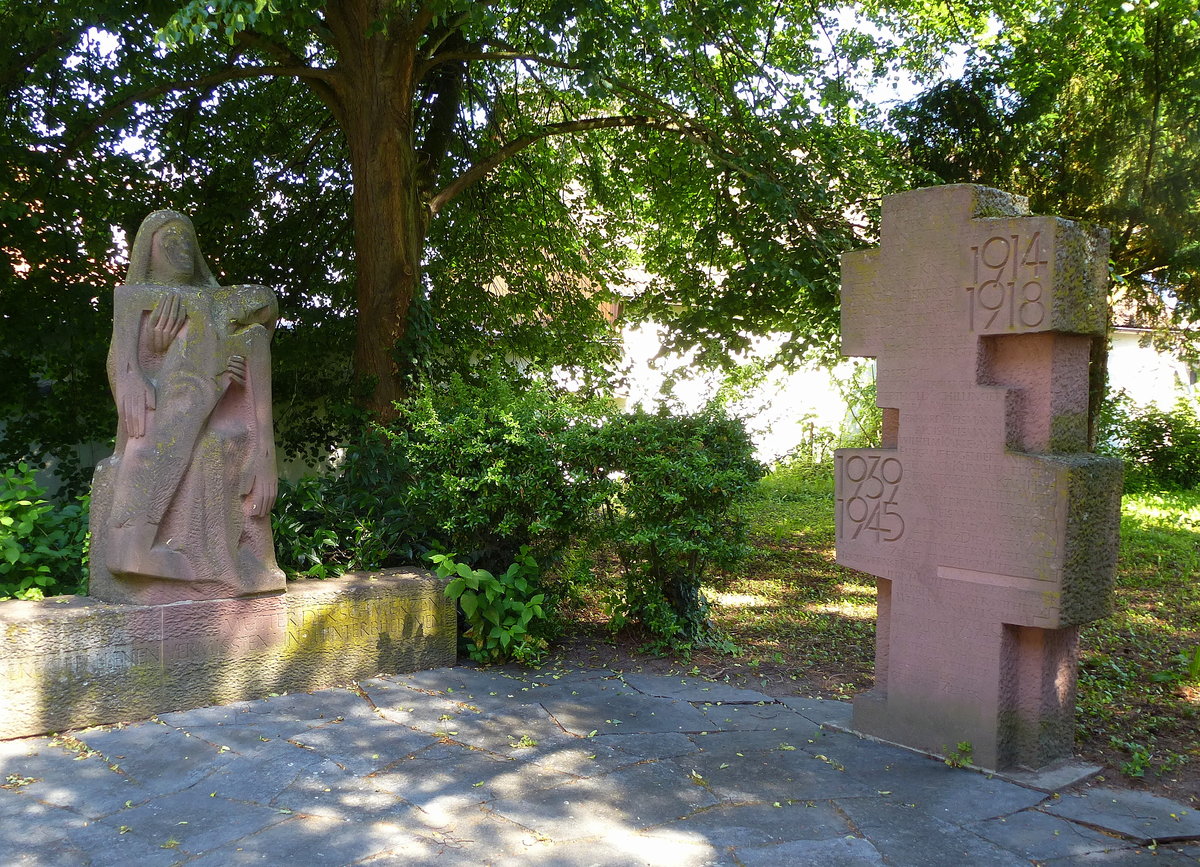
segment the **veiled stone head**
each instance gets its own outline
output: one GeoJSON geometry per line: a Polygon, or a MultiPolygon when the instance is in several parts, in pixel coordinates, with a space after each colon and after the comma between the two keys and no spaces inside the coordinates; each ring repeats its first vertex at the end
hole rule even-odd
{"type": "Polygon", "coordinates": [[[187,216],[174,210],[161,210],[153,213],[144,220],[135,237],[130,256],[126,284],[154,284],[172,286],[185,286],[214,287],[218,285],[201,253],[193,224],[187,216]]]}

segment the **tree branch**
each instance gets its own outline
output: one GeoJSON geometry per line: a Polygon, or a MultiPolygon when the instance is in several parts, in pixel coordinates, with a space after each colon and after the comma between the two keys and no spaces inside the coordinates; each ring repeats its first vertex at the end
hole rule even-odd
{"type": "MultiPolygon", "coordinates": [[[[457,116],[460,109],[463,89],[468,68],[465,62],[440,67],[425,83],[432,98],[429,107],[429,121],[425,138],[419,150],[424,164],[427,189],[432,186],[448,149],[457,116]]],[[[465,44],[460,31],[453,30],[449,37],[455,44],[465,44]]]]}
{"type": "Polygon", "coordinates": [[[602,129],[627,127],[650,127],[687,132],[673,122],[664,122],[648,116],[613,116],[581,119],[548,125],[540,130],[513,140],[488,157],[474,164],[431,198],[428,204],[430,215],[434,216],[448,203],[461,192],[484,177],[511,157],[542,140],[553,136],[602,129]]]}
{"type": "Polygon", "coordinates": [[[440,53],[426,60],[419,65],[416,72],[416,77],[418,81],[431,70],[444,63],[482,61],[526,61],[558,69],[573,71],[582,71],[583,67],[544,56],[514,51],[450,51],[440,53]]]}
{"type": "Polygon", "coordinates": [[[336,70],[313,67],[307,60],[296,53],[289,47],[255,31],[242,31],[237,34],[236,39],[240,47],[259,49],[273,58],[283,67],[299,70],[309,69],[313,74],[304,76],[298,72],[295,77],[304,78],[317,96],[336,116],[341,117],[341,103],[336,88],[332,85],[339,75],[336,70]]]}
{"type": "Polygon", "coordinates": [[[55,163],[55,168],[61,168],[72,153],[76,151],[82,143],[115,118],[138,103],[148,102],[170,93],[196,89],[210,89],[230,81],[261,77],[286,77],[328,79],[333,71],[316,69],[306,66],[300,68],[288,66],[248,66],[244,67],[231,67],[192,80],[170,82],[145,89],[113,103],[93,117],[92,121],[76,134],[64,148],[55,163]]]}
{"type": "Polygon", "coordinates": [[[265,184],[273,184],[289,172],[307,163],[312,156],[323,139],[335,129],[335,123],[333,119],[327,117],[325,120],[311,137],[300,153],[266,179],[265,184]]]}

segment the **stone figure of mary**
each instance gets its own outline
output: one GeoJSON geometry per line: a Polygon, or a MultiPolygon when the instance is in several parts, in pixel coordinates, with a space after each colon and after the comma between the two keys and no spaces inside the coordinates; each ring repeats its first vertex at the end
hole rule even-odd
{"type": "Polygon", "coordinates": [[[275,560],[269,519],[278,486],[271,409],[270,343],[277,317],[277,299],[267,286],[219,286],[201,254],[190,218],[166,209],[147,216],[134,239],[126,282],[114,288],[113,334],[106,368],[119,414],[115,454],[98,465],[93,482],[90,595],[109,601],[151,604],[260,595],[282,591],[285,579],[275,560]]]}

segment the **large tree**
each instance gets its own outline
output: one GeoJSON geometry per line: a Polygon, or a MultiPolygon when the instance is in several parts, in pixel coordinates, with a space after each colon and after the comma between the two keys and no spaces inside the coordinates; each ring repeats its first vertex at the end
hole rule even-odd
{"type": "Polygon", "coordinates": [[[94,368],[120,246],[111,227],[131,233],[150,205],[191,210],[218,274],[279,285],[283,295],[279,398],[301,440],[317,438],[310,398],[350,391],[342,361],[349,355],[361,403],[384,416],[410,376],[441,347],[470,357],[493,351],[541,362],[598,362],[607,353],[599,307],[633,265],[647,276],[619,293],[628,313],[668,321],[675,345],[726,358],[756,332],[790,331],[794,352],[830,339],[836,328],[837,253],[867,240],[879,196],[910,180],[887,137],[861,123],[871,110],[856,88],[899,63],[928,68],[965,21],[920,3],[877,4],[863,12],[892,22],[904,39],[869,38],[820,6],[745,7],[731,1],[645,5],[631,1],[470,3],[375,0],[155,3],[111,0],[98,4],[57,3],[46,15],[4,3],[0,19],[19,46],[3,67],[10,98],[5,118],[14,145],[6,165],[3,214],[13,266],[3,279],[14,331],[35,297],[47,328],[34,353],[27,338],[5,347],[22,365],[24,395],[7,394],[6,406],[49,435],[28,389],[66,395],[61,359],[94,368]],[[55,318],[54,305],[66,295],[74,312],[55,318]],[[54,268],[41,267],[55,244],[54,268]]]}

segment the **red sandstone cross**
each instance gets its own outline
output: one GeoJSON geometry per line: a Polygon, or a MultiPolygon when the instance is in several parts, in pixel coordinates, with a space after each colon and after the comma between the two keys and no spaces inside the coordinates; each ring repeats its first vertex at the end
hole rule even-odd
{"type": "Polygon", "coordinates": [[[916,190],[884,199],[880,248],[843,256],[842,321],[843,354],[877,358],[877,392],[884,415],[883,448],[842,450],[836,454],[838,563],[879,576],[876,686],[855,701],[854,728],[889,740],[938,753],[969,740],[977,764],[992,768],[1046,765],[1072,750],[1078,625],[1106,614],[1115,571],[1121,463],[1087,453],[1089,360],[1093,340],[1103,340],[1106,326],[1107,234],[1064,219],[1029,216],[1025,199],[971,184],[916,190]]]}

